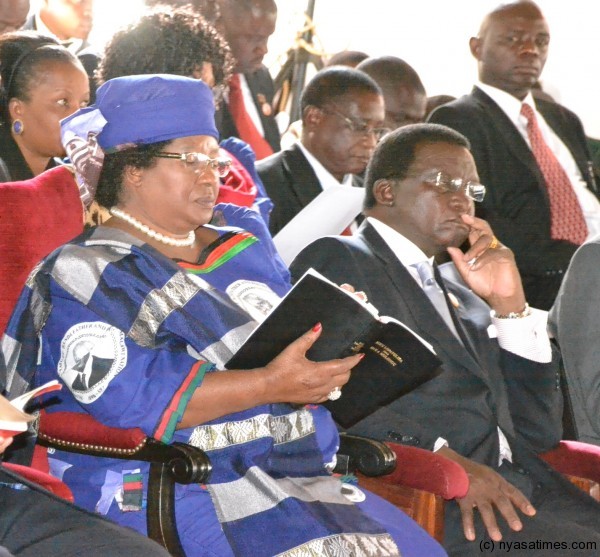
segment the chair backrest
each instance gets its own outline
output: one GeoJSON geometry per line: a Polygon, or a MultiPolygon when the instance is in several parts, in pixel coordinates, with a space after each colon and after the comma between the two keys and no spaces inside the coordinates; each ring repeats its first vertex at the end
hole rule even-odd
{"type": "Polygon", "coordinates": [[[30,180],[15,182],[0,183],[0,336],[3,334],[18,297],[30,272],[39,261],[57,247],[73,238],[83,231],[83,208],[76,183],[69,167],[59,166],[45,172],[30,180]]]}

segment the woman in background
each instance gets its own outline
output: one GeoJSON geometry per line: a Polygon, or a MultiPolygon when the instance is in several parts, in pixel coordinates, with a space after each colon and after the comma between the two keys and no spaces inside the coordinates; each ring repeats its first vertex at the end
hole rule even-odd
{"type": "Polygon", "coordinates": [[[0,182],[16,181],[29,179],[58,164],[54,157],[63,157],[65,152],[61,142],[59,121],[89,103],[89,80],[82,65],[76,57],[54,39],[35,32],[20,31],[3,35],[0,40],[0,182]]]}

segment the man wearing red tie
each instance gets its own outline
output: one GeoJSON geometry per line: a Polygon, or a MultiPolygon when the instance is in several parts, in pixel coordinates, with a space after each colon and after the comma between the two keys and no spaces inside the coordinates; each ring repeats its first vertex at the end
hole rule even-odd
{"type": "Polygon", "coordinates": [[[218,28],[228,43],[236,62],[235,73],[230,82],[229,93],[216,116],[217,126],[222,138],[234,136],[242,139],[251,145],[259,160],[280,149],[280,134],[274,116],[272,104],[274,86],[272,78],[268,70],[261,62],[268,51],[267,45],[269,37],[275,30],[277,8],[274,0],[218,0],[220,14],[216,23],[218,28]]]}
{"type": "Polygon", "coordinates": [[[600,232],[600,208],[583,127],[577,116],[559,104],[534,98],[531,91],[538,81],[546,61],[550,36],[548,26],[539,7],[530,0],[503,3],[484,18],[477,36],[470,39],[471,52],[478,62],[479,81],[470,94],[437,109],[430,117],[430,121],[450,126],[469,138],[482,183],[488,188],[485,201],[477,207],[477,215],[489,221],[498,237],[515,252],[528,300],[536,307],[548,309],[553,303],[570,260],[577,247],[592,235],[600,232]]]}

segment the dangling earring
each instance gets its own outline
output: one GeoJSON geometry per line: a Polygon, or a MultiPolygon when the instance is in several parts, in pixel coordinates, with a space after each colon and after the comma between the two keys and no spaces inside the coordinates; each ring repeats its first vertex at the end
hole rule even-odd
{"type": "Polygon", "coordinates": [[[13,122],[11,127],[14,134],[16,135],[20,135],[23,133],[24,127],[22,120],[16,118],[13,122]]]}

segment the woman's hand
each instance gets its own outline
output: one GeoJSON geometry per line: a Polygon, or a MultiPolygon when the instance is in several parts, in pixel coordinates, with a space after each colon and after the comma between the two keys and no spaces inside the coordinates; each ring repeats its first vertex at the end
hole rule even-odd
{"type": "Polygon", "coordinates": [[[272,402],[303,403],[318,403],[327,400],[327,396],[334,388],[342,386],[349,381],[351,369],[358,364],[363,357],[363,354],[357,354],[349,357],[322,362],[315,362],[306,358],[306,353],[311,347],[321,334],[322,328],[320,323],[292,343],[264,368],[267,372],[266,379],[267,396],[272,402]]]}
{"type": "Polygon", "coordinates": [[[205,377],[200,387],[195,390],[177,427],[179,429],[195,426],[231,413],[241,411],[264,404],[277,403],[306,404],[323,402],[334,388],[343,386],[349,379],[351,369],[363,358],[362,354],[324,362],[314,362],[306,358],[306,353],[321,334],[321,325],[318,324],[287,347],[265,367],[248,370],[225,370],[209,373],[205,377]]]}

